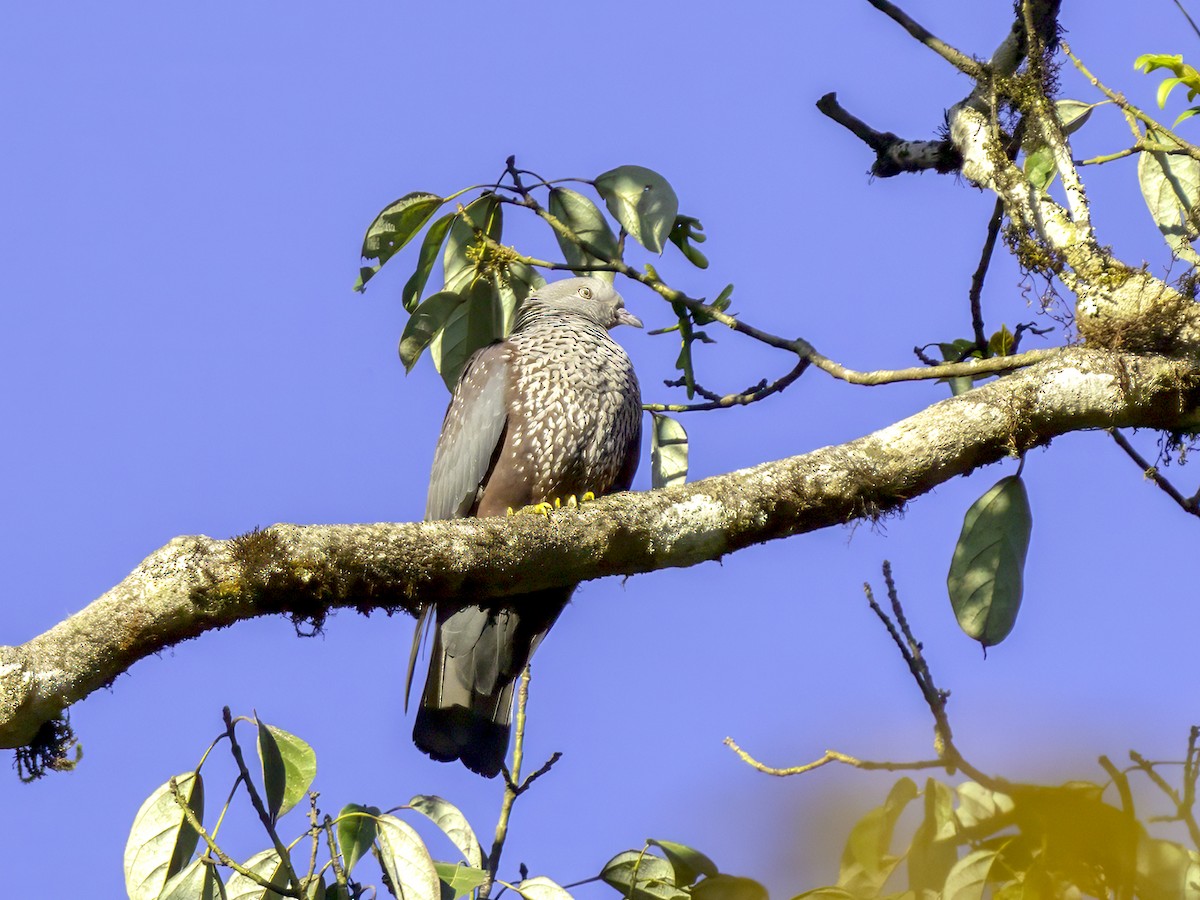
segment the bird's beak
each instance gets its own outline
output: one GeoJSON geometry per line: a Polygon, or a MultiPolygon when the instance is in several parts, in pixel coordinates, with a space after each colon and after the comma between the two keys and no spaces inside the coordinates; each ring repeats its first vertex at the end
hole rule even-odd
{"type": "Polygon", "coordinates": [[[638,328],[643,328],[643,322],[637,317],[621,306],[617,312],[617,324],[629,325],[638,328]]]}

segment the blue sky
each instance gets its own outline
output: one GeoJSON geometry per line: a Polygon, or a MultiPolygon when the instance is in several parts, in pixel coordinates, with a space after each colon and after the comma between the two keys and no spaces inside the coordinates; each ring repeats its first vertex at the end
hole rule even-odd
{"type": "MultiPolygon", "coordinates": [[[[397,299],[416,250],[381,272],[363,297],[352,293],[362,232],[380,207],[410,190],[449,191],[496,177],[508,155],[550,177],[592,176],[621,163],[661,171],[707,230],[711,269],[697,273],[669,247],[659,271],[692,294],[710,297],[735,282],[734,310],[765,330],[808,337],[823,353],[859,369],[910,365],[912,346],[968,334],[967,292],[993,199],[957,179],[931,175],[871,182],[868,151],[812,106],[827,90],[879,129],[927,137],[969,84],[866,4],[644,4],[618,0],[602,7],[544,2],[493,4],[10,4],[0,12],[0,105],[6,124],[0,190],[1,381],[0,560],[6,574],[0,642],[19,644],[89,603],[175,534],[233,535],[275,522],[328,523],[419,519],[446,394],[427,360],[406,378],[395,351],[405,317],[397,299]]],[[[727,734],[772,764],[807,762],[829,747],[865,757],[927,757],[931,722],[902,665],[862,600],[861,585],[892,559],[912,621],[945,688],[962,748],[979,768],[1018,778],[1098,777],[1096,755],[1177,756],[1196,713],[1193,654],[1200,612],[1185,588],[1197,527],[1145,481],[1103,434],[1065,436],[1025,465],[1035,519],[1023,610],[1014,635],[986,658],[958,632],[945,597],[945,573],[966,506],[1015,465],[999,464],[916,500],[902,517],[777,542],[688,570],[585,584],[535,659],[529,757],[565,753],[556,770],[518,803],[505,862],[566,883],[593,875],[608,857],[654,836],[699,846],[725,870],[763,879],[779,898],[832,879],[847,824],[883,797],[890,779],[829,770],[782,782],[751,772],[720,744],[727,734]]],[[[489,841],[501,788],[414,751],[400,697],[412,622],[341,613],[319,638],[299,640],[286,620],[264,619],[195,640],[146,661],[71,711],[86,754],[79,771],[26,785],[0,778],[0,843],[24,860],[6,868],[6,889],[22,896],[56,883],[121,897],[121,856],[132,815],[156,785],[196,764],[227,705],[304,736],[318,749],[321,806],[400,804],[416,793],[438,793],[459,804],[489,841]]],[[[781,396],[754,408],[688,417],[695,478],[857,437],[943,397],[944,385],[854,388],[811,373],[781,396]]],[[[1132,71],[1140,52],[1194,52],[1196,39],[1168,0],[1138,6],[1108,1],[1066,8],[1067,39],[1097,74],[1149,108],[1157,82],[1132,71]]],[[[1169,263],[1126,162],[1086,172],[1102,242],[1161,273],[1169,263]]],[[[907,4],[912,15],[961,49],[986,56],[1007,27],[1008,2],[907,4]]],[[[700,349],[699,378],[714,390],[739,390],[790,365],[713,328],[718,346],[700,349]]],[[[650,401],[670,401],[674,339],[622,331],[650,401]]],[[[990,327],[1036,319],[1013,265],[997,260],[983,298],[990,327]]],[[[1100,109],[1077,142],[1085,156],[1129,143],[1118,116],[1100,109]]],[[[650,330],[670,323],[670,308],[633,284],[623,294],[650,330]]],[[[261,849],[236,825],[228,834],[235,856],[261,849]]],[[[1064,93],[1092,100],[1071,72],[1063,72],[1064,93]]],[[[649,486],[648,455],[634,488],[649,486]]]]}

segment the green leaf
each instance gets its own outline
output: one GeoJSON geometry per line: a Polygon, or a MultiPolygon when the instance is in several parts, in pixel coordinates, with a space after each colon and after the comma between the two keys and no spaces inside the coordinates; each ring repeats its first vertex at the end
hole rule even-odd
{"type": "Polygon", "coordinates": [[[889,853],[896,822],[906,806],[919,794],[913,780],[906,777],[899,780],[892,788],[884,804],[872,810],[856,823],[849,836],[841,860],[838,885],[855,893],[877,893],[900,860],[889,853]]]}
{"type": "Polygon", "coordinates": [[[600,872],[600,878],[630,900],[687,900],[688,894],[676,887],[674,869],[666,860],[648,853],[630,850],[619,854],[607,862],[600,872]]]}
{"type": "Polygon", "coordinates": [[[682,887],[692,885],[701,876],[711,877],[719,874],[716,864],[704,854],[692,848],[675,842],[650,839],[647,844],[660,848],[673,869],[675,885],[682,887]]]}
{"type": "Polygon", "coordinates": [[[706,269],[709,264],[707,257],[697,248],[692,244],[705,242],[706,237],[703,233],[703,227],[698,219],[688,216],[678,215],[669,234],[670,241],[676,245],[690,262],[698,268],[706,269]]]}
{"type": "Polygon", "coordinates": [[[470,893],[488,880],[489,874],[483,869],[457,863],[435,862],[434,866],[440,880],[449,890],[452,900],[470,893]]]}
{"type": "Polygon", "coordinates": [[[368,852],[376,837],[377,821],[380,811],[377,807],[348,804],[339,812],[337,820],[337,837],[343,859],[343,866],[348,876],[357,861],[368,852]]]}
{"type": "Polygon", "coordinates": [[[492,271],[491,276],[499,301],[500,308],[496,317],[497,337],[503,337],[510,334],[515,324],[516,313],[520,306],[532,291],[545,285],[545,280],[538,271],[523,263],[513,260],[507,264],[503,273],[492,271]]]}
{"type": "Polygon", "coordinates": [[[1031,186],[1038,192],[1044,192],[1057,175],[1053,152],[1048,146],[1042,145],[1026,152],[1023,164],[1024,173],[1031,186]]]}
{"type": "MultiPolygon", "coordinates": [[[[731,302],[734,286],[731,282],[723,289],[715,300],[709,305],[722,312],[726,312],[731,302]]],[[[714,319],[708,314],[698,310],[692,313],[695,324],[702,325],[711,323],[714,319]]]]}
{"type": "Polygon", "coordinates": [[[1183,71],[1183,55],[1144,54],[1136,58],[1134,65],[1136,69],[1142,70],[1146,75],[1160,68],[1168,68],[1177,75],[1181,75],[1183,71]]]}
{"type": "Polygon", "coordinates": [[[692,900],[768,900],[768,892],[763,885],[752,879],[724,874],[718,874],[706,878],[694,886],[691,891],[692,900]]]}
{"type": "Polygon", "coordinates": [[[486,251],[483,236],[499,242],[502,231],[502,207],[493,194],[484,194],[469,204],[455,216],[450,227],[443,257],[445,289],[462,292],[466,285],[480,277],[483,273],[478,265],[479,259],[486,251]]]}
{"type": "Polygon", "coordinates": [[[1011,355],[1014,349],[1015,339],[1012,333],[1007,328],[1007,326],[1002,324],[1001,328],[994,333],[989,340],[988,344],[989,352],[994,356],[1004,356],[1011,355]]]}
{"type": "Polygon", "coordinates": [[[971,852],[956,863],[949,873],[942,890],[943,900],[982,900],[993,866],[999,856],[999,851],[982,849],[971,852]]]}
{"type": "Polygon", "coordinates": [[[1023,592],[1023,572],[1032,526],[1032,516],[1025,487],[1020,477],[1015,475],[1003,478],[970,507],[966,515],[947,578],[948,593],[958,622],[965,633],[986,647],[998,644],[1011,632],[1018,614],[1023,592]]]}
{"type": "MultiPolygon", "coordinates": [[[[136,813],[123,856],[126,888],[130,900],[153,900],[159,896],[168,880],[183,869],[196,847],[200,835],[186,822],[183,811],[175,799],[168,782],[153,792],[136,813]]],[[[203,782],[199,773],[189,772],[175,777],[176,783],[183,799],[198,818],[203,817],[203,782]]]]}
{"type": "Polygon", "coordinates": [[[924,818],[915,830],[907,858],[909,888],[919,895],[923,891],[939,892],[948,874],[959,858],[953,839],[958,831],[952,805],[953,796],[950,788],[930,777],[926,783],[924,795],[924,818]]]}
{"type": "MultiPolygon", "coordinates": [[[[601,256],[593,255],[557,231],[555,237],[567,263],[573,267],[582,267],[611,262],[620,258],[617,240],[602,213],[590,199],[570,189],[556,187],[550,190],[548,205],[549,212],[559,220],[601,256]]],[[[590,271],[586,269],[576,269],[575,274],[600,278],[611,284],[614,279],[614,273],[609,271],[590,271]]]]}
{"type": "MultiPolygon", "coordinates": [[[[361,253],[364,259],[377,259],[380,267],[412,239],[445,201],[439,196],[426,192],[413,192],[399,199],[379,213],[366,232],[361,253]]],[[[362,268],[356,289],[363,290],[367,281],[379,270],[362,268]]]]}
{"type": "Polygon", "coordinates": [[[1173,254],[1193,265],[1200,265],[1200,257],[1190,244],[1198,233],[1197,207],[1200,202],[1200,162],[1188,156],[1143,150],[1138,156],[1138,177],[1143,196],[1153,218],[1173,254]]]}
{"type": "Polygon", "coordinates": [[[455,217],[455,213],[448,213],[437,220],[431,225],[422,243],[419,253],[416,269],[405,285],[402,292],[402,303],[405,310],[411,313],[417,306],[450,227],[455,217]]]}
{"type": "Polygon", "coordinates": [[[406,823],[391,815],[385,815],[378,818],[377,838],[379,846],[381,863],[398,895],[407,900],[439,900],[441,895],[440,880],[429,853],[418,834],[406,823]]]}
{"type": "Polygon", "coordinates": [[[202,859],[197,858],[181,871],[170,879],[156,900],[215,900],[226,897],[224,887],[214,866],[207,864],[202,859]]]}
{"type": "Polygon", "coordinates": [[[278,727],[267,725],[266,728],[275,741],[280,754],[285,776],[282,804],[277,815],[283,816],[305,798],[315,778],[317,768],[315,752],[309,744],[300,738],[278,727]]]}
{"type": "Polygon", "coordinates": [[[257,746],[263,778],[266,808],[272,822],[276,821],[283,805],[286,776],[281,753],[273,734],[269,731],[266,725],[255,715],[255,721],[257,725],[257,746]]]}
{"type": "Polygon", "coordinates": [[[439,829],[443,831],[460,851],[468,864],[476,868],[482,868],[483,862],[482,849],[472,828],[459,808],[440,797],[433,795],[416,795],[407,804],[413,809],[429,818],[439,829]]]}
{"type": "MultiPolygon", "coordinates": [[[[1039,135],[1029,135],[1024,146],[1025,156],[1023,167],[1027,179],[1037,191],[1044,192],[1058,175],[1053,153],[1039,135]]],[[[1064,99],[1055,102],[1055,110],[1064,134],[1069,135],[1079,130],[1087,121],[1095,104],[1090,104],[1075,100],[1064,99]]]]}
{"type": "Polygon", "coordinates": [[[651,445],[652,487],[656,489],[685,483],[688,469],[688,438],[682,423],[665,415],[654,413],[651,418],[653,423],[651,445]]]}
{"type": "Polygon", "coordinates": [[[1014,806],[1013,801],[1008,795],[990,790],[974,782],[965,782],[957,786],[958,807],[954,815],[961,828],[972,828],[997,818],[1006,817],[1012,813],[1014,806]]]}
{"type": "Polygon", "coordinates": [[[810,890],[801,893],[792,899],[794,900],[858,900],[858,896],[838,887],[822,887],[810,890]]]}
{"type": "MultiPolygon", "coordinates": [[[[273,848],[258,853],[243,863],[243,867],[259,876],[275,887],[286,888],[288,884],[286,868],[277,852],[273,848]]],[[[226,890],[227,900],[283,900],[282,895],[260,885],[250,878],[235,872],[230,877],[226,890]]]]}
{"type": "Polygon", "coordinates": [[[500,309],[500,300],[491,279],[481,278],[465,289],[462,302],[449,313],[443,327],[435,335],[429,346],[431,356],[448,389],[453,390],[467,361],[474,352],[501,337],[501,325],[497,320],[500,309]]]}
{"type": "Polygon", "coordinates": [[[403,332],[399,345],[399,354],[407,373],[413,368],[420,356],[446,324],[452,314],[466,299],[459,294],[451,291],[441,291],[428,298],[411,314],[403,332]]]}
{"type": "Polygon", "coordinates": [[[1136,883],[1136,896],[1142,900],[1200,900],[1200,854],[1176,843],[1143,835],[1137,844],[1136,883]]]}
{"type": "Polygon", "coordinates": [[[1061,99],[1055,102],[1055,109],[1064,133],[1068,135],[1075,133],[1087,122],[1096,104],[1070,99],[1061,99]]]}
{"type": "Polygon", "coordinates": [[[595,182],[595,188],[604,200],[610,212],[628,234],[653,253],[660,254],[678,213],[678,199],[672,187],[661,175],[647,168],[631,165],[618,167],[600,175],[595,182]]]}
{"type": "Polygon", "coordinates": [[[552,880],[543,876],[523,880],[515,886],[515,890],[527,900],[572,900],[569,892],[552,880]]]}

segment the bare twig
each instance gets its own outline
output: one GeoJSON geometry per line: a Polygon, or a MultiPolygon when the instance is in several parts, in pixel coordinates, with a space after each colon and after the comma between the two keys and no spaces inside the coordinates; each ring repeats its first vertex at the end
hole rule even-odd
{"type": "Polygon", "coordinates": [[[1123,434],[1117,428],[1109,428],[1108,432],[1118,446],[1138,465],[1144,476],[1158,487],[1180,506],[1180,508],[1192,515],[1200,517],[1200,504],[1195,497],[1187,498],[1169,481],[1160,474],[1157,468],[1142,457],[1123,434]]]}
{"type": "Polygon", "coordinates": [[[1174,0],[1175,4],[1179,10],[1198,37],[1200,37],[1200,29],[1179,0],[1174,0]]]}
{"type": "Polygon", "coordinates": [[[505,788],[492,849],[486,861],[488,879],[480,889],[480,900],[486,900],[496,880],[502,852],[507,838],[509,824],[515,800],[530,787],[535,780],[548,772],[561,757],[561,753],[554,753],[544,765],[522,782],[521,771],[523,762],[527,707],[531,668],[527,664],[522,673],[518,687],[514,726],[514,743],[511,770],[503,766],[505,788]]]}
{"type": "Polygon", "coordinates": [[[987,228],[987,232],[979,263],[971,281],[969,296],[973,330],[977,348],[981,353],[987,350],[988,339],[985,333],[981,302],[981,294],[996,244],[1004,212],[1003,201],[997,198],[987,228]]]}
{"type": "Polygon", "coordinates": [[[706,402],[689,404],[644,404],[643,409],[653,412],[682,412],[721,409],[748,405],[782,391],[796,381],[810,365],[809,360],[801,359],[793,369],[779,379],[769,384],[764,381],[757,386],[739,394],[718,395],[706,402]]]}
{"type": "Polygon", "coordinates": [[[888,16],[900,25],[913,37],[970,77],[981,80],[988,76],[989,70],[987,66],[975,59],[951,46],[935,36],[896,6],[886,0],[867,0],[870,4],[888,16]]]}
{"type": "Polygon", "coordinates": [[[826,750],[823,756],[811,763],[783,768],[771,767],[759,761],[741,747],[730,737],[726,737],[723,743],[736,753],[744,762],[762,773],[774,776],[784,777],[806,773],[831,763],[840,763],[863,770],[903,771],[937,768],[942,769],[948,768],[945,760],[937,759],[903,762],[861,760],[846,754],[831,750],[826,750]]]}

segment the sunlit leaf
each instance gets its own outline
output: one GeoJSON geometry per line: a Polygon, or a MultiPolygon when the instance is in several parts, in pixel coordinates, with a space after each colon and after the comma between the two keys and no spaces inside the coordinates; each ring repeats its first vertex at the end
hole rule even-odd
{"type": "Polygon", "coordinates": [[[952,840],[957,831],[952,805],[953,796],[950,788],[930,777],[926,783],[924,794],[924,817],[914,832],[907,858],[909,888],[918,894],[923,891],[939,892],[949,872],[958,859],[957,849],[952,840]]]}
{"type": "MultiPolygon", "coordinates": [[[[618,242],[607,221],[596,205],[585,196],[569,189],[557,187],[550,190],[548,205],[549,212],[567,226],[584,242],[602,256],[593,255],[565,236],[555,230],[555,236],[566,262],[574,267],[583,267],[610,262],[619,258],[618,242]]],[[[583,268],[575,270],[575,274],[600,278],[611,284],[614,279],[614,272],[599,270],[592,271],[583,268]]]]}
{"type": "MultiPolygon", "coordinates": [[[[1032,186],[1039,191],[1044,191],[1053,181],[1057,175],[1054,154],[1039,136],[1029,135],[1024,146],[1025,156],[1023,167],[1026,176],[1032,186]]],[[[1056,113],[1064,134],[1069,135],[1080,129],[1087,121],[1095,104],[1090,104],[1075,100],[1064,99],[1055,102],[1056,113]]]]}
{"type": "Polygon", "coordinates": [[[894,785],[883,805],[870,811],[855,824],[848,838],[841,860],[838,886],[854,892],[869,893],[879,891],[900,859],[889,852],[896,822],[906,806],[918,796],[917,784],[905,776],[894,785]]]}
{"type": "Polygon", "coordinates": [[[631,850],[619,854],[607,862],[600,872],[601,879],[630,900],[685,900],[689,896],[676,886],[673,866],[665,860],[655,855],[631,850]]]}
{"type": "Polygon", "coordinates": [[[595,182],[596,190],[605,201],[610,212],[628,234],[652,252],[660,254],[678,213],[678,199],[672,187],[661,175],[645,167],[631,165],[618,167],[599,176],[595,182]]]}
{"type": "Polygon", "coordinates": [[[216,868],[198,857],[169,880],[156,900],[217,900],[227,897],[216,868]]]}
{"type": "MultiPolygon", "coordinates": [[[[1138,156],[1138,176],[1142,194],[1154,220],[1172,252],[1177,256],[1194,265],[1200,264],[1200,257],[1190,244],[1200,230],[1197,218],[1200,201],[1200,161],[1189,156],[1155,151],[1142,151],[1138,156]]],[[[1156,137],[1152,131],[1149,136],[1156,137]]]]}
{"type": "Polygon", "coordinates": [[[958,622],[965,633],[986,647],[998,644],[1010,633],[1015,623],[1022,599],[1024,566],[1032,527],[1032,516],[1024,483],[1018,475],[1003,478],[970,507],[966,515],[947,578],[948,593],[958,622]]]}
{"type": "Polygon", "coordinates": [[[429,818],[437,827],[443,831],[460,851],[469,865],[478,868],[482,867],[483,859],[481,846],[471,826],[459,808],[440,797],[433,795],[416,795],[409,802],[409,806],[429,818]]]}
{"type": "Polygon", "coordinates": [[[572,900],[569,892],[552,880],[543,876],[526,879],[515,885],[516,891],[527,900],[572,900]]]}
{"type": "Polygon", "coordinates": [[[380,212],[367,230],[361,253],[362,257],[369,260],[378,260],[378,265],[372,269],[366,268],[361,269],[357,289],[361,291],[374,272],[411,240],[444,202],[443,198],[427,192],[414,192],[404,196],[380,212]]]}
{"type": "MultiPolygon", "coordinates": [[[[288,884],[286,867],[277,852],[273,848],[259,852],[243,863],[243,867],[275,887],[285,888],[288,884]]],[[[282,895],[260,885],[252,879],[236,872],[230,876],[226,889],[226,900],[282,900],[282,895]]]]}
{"type": "Polygon", "coordinates": [[[821,887],[815,889],[809,890],[795,896],[792,900],[859,900],[859,895],[851,893],[842,888],[834,887],[821,887]]]}
{"type": "Polygon", "coordinates": [[[692,900],[768,900],[768,893],[765,887],[758,882],[748,878],[722,874],[718,874],[705,878],[694,886],[691,891],[692,900]]]}
{"type": "Polygon", "coordinates": [[[653,425],[651,439],[652,487],[656,489],[685,483],[688,469],[688,438],[682,423],[663,414],[652,414],[653,425]]]}
{"type": "Polygon", "coordinates": [[[701,269],[706,269],[709,264],[707,257],[693,244],[704,243],[707,237],[703,232],[703,227],[698,219],[688,216],[678,215],[668,237],[681,251],[692,264],[701,269]]]}
{"type": "Polygon", "coordinates": [[[377,835],[381,862],[390,880],[404,900],[439,900],[441,892],[439,877],[432,860],[423,842],[414,829],[394,816],[387,815],[379,817],[377,835]]]}
{"type": "Polygon", "coordinates": [[[1136,896],[1142,900],[1200,900],[1200,854],[1176,843],[1143,835],[1137,846],[1136,879],[1136,896]]]}
{"type": "MultiPolygon", "coordinates": [[[[142,805],[135,817],[127,842],[124,855],[124,869],[126,888],[130,900],[153,900],[158,897],[168,880],[183,869],[190,859],[200,836],[187,822],[183,811],[175,799],[169,782],[157,788],[142,805]]],[[[203,781],[198,773],[189,772],[176,777],[175,781],[182,798],[199,820],[203,815],[203,781]]]]}
{"type": "Polygon", "coordinates": [[[457,898],[468,894],[487,881],[489,876],[485,870],[457,863],[435,862],[434,866],[439,878],[444,886],[448,889],[452,898],[457,898]]]}
{"type": "Polygon", "coordinates": [[[1007,328],[1007,326],[1002,324],[1001,328],[994,333],[989,340],[988,345],[989,350],[993,356],[1002,356],[1011,355],[1014,349],[1015,343],[1015,337],[1007,328]]]}
{"type": "Polygon", "coordinates": [[[402,291],[402,303],[405,309],[411,313],[417,307],[451,224],[455,217],[455,213],[448,213],[437,220],[431,225],[421,245],[415,270],[406,283],[402,291]]]}
{"type": "Polygon", "coordinates": [[[337,837],[342,853],[344,870],[349,874],[357,862],[368,852],[376,837],[377,827],[376,819],[381,811],[376,807],[369,807],[356,804],[348,804],[338,813],[337,828],[337,837]]]}
{"type": "Polygon", "coordinates": [[[675,885],[682,887],[690,885],[702,876],[710,877],[719,874],[716,864],[703,853],[690,847],[675,842],[651,839],[647,843],[660,849],[673,868],[675,885]]]}
{"type": "Polygon", "coordinates": [[[420,356],[450,319],[451,314],[466,300],[463,296],[451,291],[441,291],[424,300],[410,316],[403,332],[399,345],[399,354],[407,372],[413,368],[420,356]]]}
{"type": "Polygon", "coordinates": [[[971,828],[999,817],[1006,816],[1013,811],[1013,801],[1008,795],[991,790],[975,782],[965,782],[957,786],[958,806],[955,812],[956,819],[962,828],[971,828]]]}
{"type": "Polygon", "coordinates": [[[963,857],[951,870],[943,887],[942,900],[982,900],[993,867],[999,855],[996,850],[976,850],[963,857]]]}

